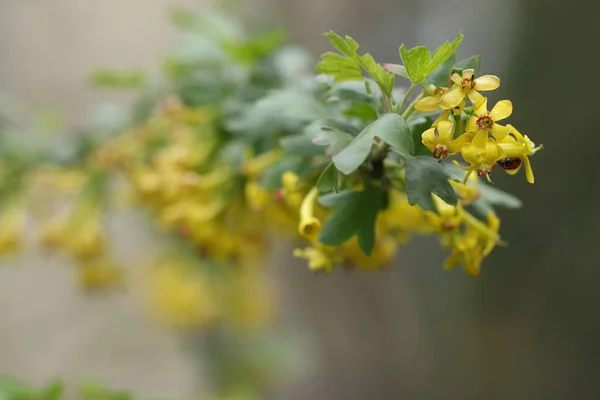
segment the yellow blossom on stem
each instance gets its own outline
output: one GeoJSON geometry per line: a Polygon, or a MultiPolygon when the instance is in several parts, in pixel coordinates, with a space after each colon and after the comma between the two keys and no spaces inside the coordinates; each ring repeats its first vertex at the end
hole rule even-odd
{"type": "Polygon", "coordinates": [[[302,249],[294,249],[293,254],[294,256],[308,260],[308,267],[313,271],[318,271],[331,272],[336,264],[336,258],[333,252],[333,248],[316,243],[313,246],[302,249]]]}
{"type": "Polygon", "coordinates": [[[424,96],[419,99],[415,102],[414,107],[417,111],[424,112],[429,112],[434,111],[440,108],[439,103],[442,96],[449,89],[441,87],[437,87],[433,92],[433,94],[429,96],[424,96]]]}
{"type": "Polygon", "coordinates": [[[422,142],[432,153],[435,159],[443,159],[458,152],[461,148],[469,139],[463,135],[454,141],[454,123],[450,121],[442,121],[437,125],[423,132],[422,137],[422,142]]]}
{"type": "Polygon", "coordinates": [[[517,174],[523,164],[525,165],[526,178],[529,183],[534,184],[534,176],[530,161],[528,156],[532,155],[542,148],[541,146],[536,148],[534,143],[529,139],[527,135],[523,135],[515,128],[511,125],[506,125],[509,129],[509,133],[500,143],[500,145],[504,151],[505,155],[498,163],[508,174],[512,175],[517,174]]]}
{"type": "Polygon", "coordinates": [[[470,99],[474,107],[478,107],[485,98],[477,91],[488,91],[497,89],[500,85],[500,79],[492,75],[485,75],[475,79],[474,69],[465,69],[461,75],[455,73],[449,78],[454,84],[451,89],[446,92],[442,95],[439,103],[441,108],[448,109],[456,107],[467,97],[470,99]]]}
{"type": "Polygon", "coordinates": [[[476,108],[474,114],[467,123],[466,130],[469,133],[473,133],[477,136],[488,137],[488,133],[492,135],[497,141],[501,141],[507,135],[509,130],[507,126],[500,125],[496,122],[508,118],[512,113],[513,108],[512,103],[508,100],[504,100],[500,101],[493,107],[491,111],[487,111],[487,99],[482,102],[480,106],[476,108]]]}
{"type": "MultiPolygon", "coordinates": [[[[491,169],[496,162],[504,156],[504,152],[503,150],[494,139],[480,135],[476,135],[472,142],[462,146],[461,153],[464,160],[471,165],[468,167],[463,167],[456,163],[459,166],[467,171],[463,183],[466,183],[473,171],[477,171],[478,176],[483,176],[490,181],[490,177],[491,169]]],[[[468,133],[464,135],[470,135],[468,133]]]]}
{"type": "Polygon", "coordinates": [[[321,222],[314,215],[314,207],[318,194],[316,187],[313,187],[305,197],[301,204],[299,213],[300,217],[298,228],[298,233],[302,236],[312,241],[316,241],[321,230],[321,222]]]}

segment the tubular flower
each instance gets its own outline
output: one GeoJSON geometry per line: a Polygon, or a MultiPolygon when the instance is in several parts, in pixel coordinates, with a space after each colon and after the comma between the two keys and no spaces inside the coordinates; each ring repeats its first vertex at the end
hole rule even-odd
{"type": "MultiPolygon", "coordinates": [[[[480,194],[478,189],[477,184],[471,184],[450,180],[449,182],[458,194],[463,205],[467,205],[479,198],[480,194]]],[[[471,175],[469,180],[474,181],[478,180],[476,175],[471,175]]]]}
{"type": "Polygon", "coordinates": [[[464,233],[452,235],[445,238],[445,246],[451,248],[452,252],[445,262],[443,266],[447,269],[452,269],[456,264],[460,262],[467,273],[472,276],[479,276],[481,263],[485,257],[489,255],[493,249],[500,241],[498,233],[500,225],[500,221],[494,213],[490,212],[487,216],[487,225],[483,222],[478,220],[469,214],[465,212],[465,220],[466,228],[464,233]]]}
{"type": "Polygon", "coordinates": [[[296,249],[292,252],[294,256],[308,260],[308,268],[314,271],[319,271],[321,270],[328,273],[332,271],[336,262],[332,249],[326,246],[317,243],[313,246],[302,249],[296,249]]]}
{"type": "Polygon", "coordinates": [[[488,181],[490,180],[489,176],[491,172],[491,169],[496,162],[504,156],[504,152],[502,148],[494,139],[485,137],[478,134],[473,140],[472,143],[465,144],[461,149],[463,159],[471,165],[468,167],[460,167],[468,171],[462,183],[466,183],[473,171],[477,170],[478,176],[485,176],[488,181]]]}
{"type": "Polygon", "coordinates": [[[433,200],[438,213],[439,214],[430,213],[429,216],[430,220],[440,227],[443,232],[453,231],[461,225],[463,219],[464,213],[462,206],[460,203],[455,206],[448,204],[436,195],[433,195],[433,200]]]}
{"type": "Polygon", "coordinates": [[[299,213],[300,215],[300,221],[298,227],[298,233],[302,236],[312,241],[316,241],[321,230],[321,222],[314,215],[314,207],[318,194],[317,188],[312,188],[302,202],[299,213]]]}
{"type": "Polygon", "coordinates": [[[449,78],[454,84],[451,89],[442,95],[439,104],[442,109],[450,109],[457,106],[467,97],[469,98],[474,107],[478,107],[485,98],[477,91],[488,91],[497,89],[500,85],[500,79],[492,75],[485,75],[475,79],[474,73],[474,69],[467,69],[462,72],[462,75],[455,73],[449,78]]]}
{"type": "Polygon", "coordinates": [[[498,141],[500,141],[508,134],[509,128],[496,123],[499,121],[509,117],[512,113],[513,108],[512,103],[508,100],[499,101],[488,113],[487,106],[487,99],[485,99],[475,111],[475,115],[471,117],[467,123],[466,130],[469,133],[474,133],[478,136],[488,137],[488,133],[491,133],[494,138],[498,141]]]}
{"type": "Polygon", "coordinates": [[[450,121],[441,121],[438,125],[426,130],[422,135],[422,142],[432,153],[435,159],[443,159],[458,152],[463,144],[467,141],[467,137],[462,136],[455,140],[453,139],[454,133],[454,123],[450,121]]]}
{"type": "Polygon", "coordinates": [[[529,158],[527,157],[536,153],[541,147],[536,148],[534,143],[529,139],[527,135],[523,135],[515,128],[511,125],[506,125],[509,129],[509,134],[500,142],[500,146],[503,148],[505,155],[498,163],[508,174],[512,175],[517,174],[523,164],[525,165],[526,178],[529,183],[534,184],[534,176],[529,158]]]}

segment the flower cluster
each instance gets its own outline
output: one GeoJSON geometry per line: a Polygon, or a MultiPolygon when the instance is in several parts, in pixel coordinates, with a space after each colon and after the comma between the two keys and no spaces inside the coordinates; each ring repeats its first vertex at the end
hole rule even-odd
{"type": "Polygon", "coordinates": [[[509,117],[514,109],[510,100],[500,100],[488,111],[488,99],[479,92],[497,89],[500,85],[500,80],[497,76],[486,75],[476,78],[474,68],[454,71],[448,82],[451,87],[429,87],[429,95],[420,98],[415,104],[415,109],[422,112],[442,111],[431,127],[422,134],[423,143],[432,153],[435,158],[440,160],[452,155],[460,154],[465,162],[470,164],[465,167],[461,166],[466,172],[465,183],[473,172],[490,180],[490,175],[494,166],[498,165],[508,173],[512,175],[517,173],[524,164],[526,172],[526,178],[529,183],[534,183],[534,177],[529,157],[535,154],[542,147],[536,147],[527,135],[523,135],[511,125],[502,125],[498,123],[509,117]],[[466,107],[466,98],[471,102],[471,107],[466,107]]]}

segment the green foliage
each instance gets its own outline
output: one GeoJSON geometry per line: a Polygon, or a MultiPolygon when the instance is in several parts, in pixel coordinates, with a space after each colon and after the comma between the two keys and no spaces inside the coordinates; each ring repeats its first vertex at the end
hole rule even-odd
{"type": "Polygon", "coordinates": [[[402,116],[395,114],[389,113],[381,116],[376,121],[369,125],[356,137],[352,141],[349,145],[336,155],[333,159],[337,169],[344,174],[349,174],[355,171],[367,158],[372,148],[374,139],[378,137],[391,146],[400,154],[407,156],[413,152],[414,145],[409,128],[402,116]]]}
{"type": "Polygon", "coordinates": [[[471,206],[480,216],[485,217],[490,212],[494,211],[494,207],[499,207],[511,209],[522,208],[522,202],[514,196],[488,184],[483,183],[478,186],[480,197],[473,202],[471,206]]]}
{"type": "Polygon", "coordinates": [[[463,39],[463,34],[459,31],[454,41],[445,43],[436,49],[433,56],[425,46],[419,46],[408,50],[403,43],[400,47],[400,55],[409,78],[414,84],[419,84],[428,76],[443,64],[453,55],[463,39]]]}
{"type": "Polygon", "coordinates": [[[408,201],[410,205],[417,205],[426,210],[435,211],[435,208],[432,197],[432,193],[437,195],[448,204],[453,205],[457,204],[457,196],[453,188],[447,180],[451,177],[448,171],[443,165],[431,157],[423,156],[406,159],[406,185],[408,201]]]}
{"type": "Polygon", "coordinates": [[[330,38],[332,46],[338,50],[342,55],[331,53],[324,54],[321,61],[316,68],[317,71],[331,76],[337,81],[356,80],[363,80],[361,68],[373,79],[387,96],[390,96],[394,85],[394,74],[388,71],[381,65],[376,62],[370,54],[360,55],[357,53],[359,46],[355,40],[348,36],[342,38],[332,31],[324,34],[324,35],[330,38]]]}
{"type": "Polygon", "coordinates": [[[93,73],[92,73],[89,79],[90,83],[95,86],[102,87],[120,89],[140,89],[147,85],[147,76],[141,71],[133,71],[125,72],[127,71],[104,70],[99,70],[93,73]]]}
{"type": "Polygon", "coordinates": [[[452,54],[450,58],[449,58],[425,79],[425,84],[432,84],[438,87],[444,87],[448,86],[448,80],[451,74],[451,72],[456,60],[456,55],[452,54]]]}
{"type": "Polygon", "coordinates": [[[337,129],[325,126],[319,126],[319,133],[313,137],[311,141],[314,145],[321,146],[328,146],[324,153],[330,157],[334,157],[350,144],[354,138],[351,134],[341,131],[337,129]]]}
{"type": "Polygon", "coordinates": [[[480,68],[480,56],[476,55],[465,59],[457,63],[454,67],[456,69],[474,69],[475,73],[479,73],[478,72],[480,68]]]}
{"type": "Polygon", "coordinates": [[[328,193],[334,191],[337,193],[339,192],[340,184],[340,180],[339,173],[335,167],[334,163],[330,163],[323,171],[319,177],[316,186],[319,193],[323,194],[328,193]]]}
{"type": "Polygon", "coordinates": [[[379,211],[385,208],[386,191],[380,187],[366,186],[363,191],[346,190],[339,193],[322,196],[319,200],[322,205],[332,209],[332,214],[325,223],[322,229],[318,241],[326,245],[340,245],[356,235],[361,249],[366,255],[371,255],[375,239],[375,224],[379,211]]]}
{"type": "Polygon", "coordinates": [[[64,386],[62,381],[58,380],[52,382],[44,388],[39,389],[13,378],[5,377],[0,377],[0,400],[56,400],[62,397],[64,386]]]}

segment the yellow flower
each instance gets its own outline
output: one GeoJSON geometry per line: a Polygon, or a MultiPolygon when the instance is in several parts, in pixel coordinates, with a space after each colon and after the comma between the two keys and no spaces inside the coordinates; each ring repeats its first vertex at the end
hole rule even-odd
{"type": "MultiPolygon", "coordinates": [[[[473,171],[477,170],[478,176],[484,176],[489,180],[492,166],[500,159],[504,156],[504,151],[495,140],[478,134],[471,143],[468,143],[462,146],[461,151],[463,159],[471,165],[465,168],[456,163],[458,165],[467,171],[463,183],[466,183],[473,171]]],[[[469,135],[468,133],[464,135],[469,135]]]]}
{"type": "Polygon", "coordinates": [[[508,127],[497,124],[497,122],[509,117],[512,113],[513,108],[512,103],[508,100],[499,101],[489,113],[487,109],[487,99],[482,102],[480,106],[476,108],[474,115],[467,121],[466,131],[470,133],[475,133],[476,136],[482,136],[487,139],[489,132],[497,141],[501,141],[508,133],[508,127]]]}
{"type": "Polygon", "coordinates": [[[439,103],[442,96],[448,89],[441,87],[437,87],[434,91],[432,95],[428,96],[424,96],[416,101],[414,107],[417,111],[424,112],[429,112],[434,111],[439,108],[440,108],[439,103]]]}
{"type": "Polygon", "coordinates": [[[7,206],[7,209],[3,211],[0,217],[0,254],[5,254],[14,251],[19,247],[21,241],[21,237],[25,226],[26,218],[25,210],[16,206],[7,206]]]}
{"type": "Polygon", "coordinates": [[[454,123],[450,121],[442,121],[437,125],[423,132],[422,137],[422,142],[432,153],[435,159],[443,159],[460,151],[462,145],[470,139],[462,134],[458,139],[454,140],[454,123]]]}
{"type": "Polygon", "coordinates": [[[263,209],[270,203],[271,197],[270,193],[266,190],[256,181],[252,180],[247,182],[245,186],[245,198],[247,203],[250,210],[255,212],[263,209]]]}
{"type": "MultiPolygon", "coordinates": [[[[471,184],[450,180],[449,182],[457,192],[463,205],[468,205],[473,201],[479,198],[480,193],[476,183],[475,184],[471,184]]],[[[477,175],[471,175],[469,180],[476,182],[477,180],[477,175]]]]}
{"type": "Polygon", "coordinates": [[[493,249],[500,241],[498,233],[500,225],[500,221],[494,213],[489,213],[487,217],[487,225],[473,217],[472,215],[465,213],[464,220],[466,225],[465,232],[461,234],[456,233],[444,238],[445,246],[451,248],[452,252],[443,265],[447,269],[452,269],[456,264],[460,262],[467,273],[472,276],[479,275],[482,261],[493,249]]]}
{"type": "Polygon", "coordinates": [[[498,163],[508,174],[512,175],[517,174],[523,164],[525,165],[526,177],[527,181],[532,184],[534,183],[534,176],[529,158],[527,157],[534,154],[541,149],[541,146],[536,148],[534,143],[525,135],[522,135],[518,130],[511,125],[506,125],[509,129],[509,134],[500,142],[500,146],[503,148],[505,155],[498,163]]]}
{"type": "Polygon", "coordinates": [[[333,270],[335,263],[335,259],[332,247],[327,247],[317,243],[315,245],[302,249],[294,249],[293,254],[296,257],[303,258],[308,260],[308,267],[313,271],[318,271],[322,270],[329,273],[333,270]]]}
{"type": "Polygon", "coordinates": [[[435,194],[432,195],[435,207],[438,213],[436,214],[431,212],[427,214],[430,221],[441,228],[441,230],[446,232],[455,230],[459,227],[463,220],[464,212],[461,204],[460,203],[455,206],[448,204],[435,194]]]}
{"type": "Polygon", "coordinates": [[[364,270],[379,270],[388,267],[390,263],[396,256],[398,249],[398,242],[395,238],[379,233],[370,256],[365,255],[361,249],[355,236],[350,240],[342,245],[340,249],[344,265],[360,268],[364,270]]]}
{"type": "Polygon", "coordinates": [[[195,327],[209,322],[216,314],[216,306],[214,297],[210,286],[201,275],[191,270],[188,266],[169,262],[151,270],[148,279],[146,288],[146,302],[154,316],[161,322],[171,327],[180,328],[195,327]]]}
{"type": "Polygon", "coordinates": [[[452,88],[441,96],[439,106],[444,109],[450,109],[457,106],[468,96],[475,108],[485,99],[478,91],[488,91],[497,89],[500,84],[500,79],[492,75],[485,75],[475,79],[474,73],[474,69],[467,69],[462,72],[462,76],[455,72],[450,79],[454,84],[452,88]]]}
{"type": "Polygon", "coordinates": [[[300,207],[300,219],[298,227],[298,233],[303,237],[312,241],[316,241],[321,230],[321,222],[314,215],[314,207],[318,194],[317,188],[312,188],[305,197],[300,207]]]}
{"type": "Polygon", "coordinates": [[[86,291],[94,291],[106,289],[123,287],[125,283],[125,273],[124,269],[114,264],[109,260],[103,257],[86,260],[77,267],[77,275],[80,286],[86,291]]]}

